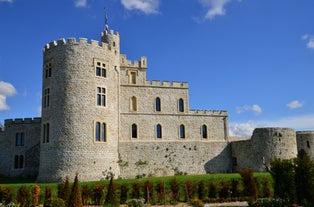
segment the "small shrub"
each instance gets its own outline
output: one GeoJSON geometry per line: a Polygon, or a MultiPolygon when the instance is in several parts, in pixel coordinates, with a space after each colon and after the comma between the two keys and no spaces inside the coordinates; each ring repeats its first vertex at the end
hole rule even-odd
{"type": "Polygon", "coordinates": [[[66,207],[65,201],[63,199],[59,198],[49,198],[51,199],[47,199],[44,204],[44,207],[66,207]]]}
{"type": "Polygon", "coordinates": [[[89,185],[85,185],[83,186],[82,187],[82,201],[83,205],[87,205],[91,204],[92,195],[92,191],[91,190],[88,186],[89,185]]]}
{"type": "Polygon", "coordinates": [[[100,205],[101,203],[101,201],[103,193],[103,189],[104,187],[100,185],[95,185],[93,188],[93,198],[96,205],[100,205]]]}
{"type": "Polygon", "coordinates": [[[219,198],[223,200],[226,200],[230,195],[230,191],[229,184],[225,181],[221,181],[220,183],[219,198]]]}
{"type": "Polygon", "coordinates": [[[157,193],[158,202],[161,203],[165,203],[165,197],[166,193],[165,190],[165,186],[163,182],[159,181],[158,181],[156,185],[155,189],[157,193]]]}
{"type": "Polygon", "coordinates": [[[116,191],[116,186],[113,182],[113,176],[112,178],[111,176],[110,181],[107,192],[105,199],[104,206],[108,206],[115,207],[119,206],[119,202],[118,195],[116,191]]]}
{"type": "Polygon", "coordinates": [[[188,201],[194,196],[195,192],[195,184],[191,181],[187,181],[184,183],[185,189],[185,201],[188,201]]]}
{"type": "Polygon", "coordinates": [[[217,196],[217,185],[215,183],[211,182],[210,182],[208,186],[208,197],[212,199],[215,199],[217,196]]]}
{"type": "Polygon", "coordinates": [[[144,205],[145,201],[145,199],[130,199],[132,200],[129,200],[125,203],[129,206],[127,207],[142,207],[144,205]]]}
{"type": "Polygon", "coordinates": [[[239,171],[239,172],[242,178],[244,187],[244,194],[245,196],[249,196],[251,200],[256,200],[257,198],[257,187],[256,182],[253,175],[253,170],[251,169],[243,169],[239,171]]]}
{"type": "Polygon", "coordinates": [[[121,204],[125,204],[127,200],[128,196],[128,192],[129,190],[128,184],[124,183],[123,182],[120,186],[120,202],[121,204]]]}
{"type": "Polygon", "coordinates": [[[82,197],[81,193],[78,179],[78,175],[76,175],[75,178],[73,186],[71,192],[68,202],[68,206],[71,207],[83,207],[82,198],[82,197]]]}
{"type": "Polygon", "coordinates": [[[202,200],[205,198],[205,193],[206,195],[205,189],[205,185],[204,181],[200,181],[198,184],[197,192],[198,196],[199,199],[202,200]]]}
{"type": "Polygon", "coordinates": [[[231,198],[234,198],[232,199],[240,197],[241,191],[240,193],[239,180],[233,179],[232,178],[230,185],[230,194],[231,198]]]}
{"type": "Polygon", "coordinates": [[[11,187],[3,187],[2,192],[3,200],[2,200],[5,205],[6,203],[6,205],[12,202],[13,200],[13,193],[12,193],[13,191],[11,187]]]}
{"type": "Polygon", "coordinates": [[[271,182],[269,178],[264,178],[262,181],[262,189],[261,196],[264,198],[270,198],[272,195],[272,189],[271,182]]]}
{"type": "Polygon", "coordinates": [[[3,195],[2,190],[2,186],[0,186],[0,203],[2,203],[3,195]]]}
{"type": "Polygon", "coordinates": [[[153,199],[154,196],[153,191],[153,183],[150,181],[148,180],[144,182],[143,186],[144,198],[146,202],[146,203],[150,203],[153,199]]]}
{"type": "Polygon", "coordinates": [[[27,186],[20,186],[17,192],[17,201],[19,206],[22,207],[28,207],[29,205],[29,190],[25,187],[27,186]]]}
{"type": "Polygon", "coordinates": [[[170,186],[172,199],[176,202],[179,201],[180,191],[180,184],[175,178],[171,180],[170,180],[169,184],[170,186]]]}
{"type": "Polygon", "coordinates": [[[47,200],[51,199],[51,188],[48,186],[45,187],[44,204],[47,200]]]}
{"type": "Polygon", "coordinates": [[[137,182],[133,182],[132,185],[132,189],[131,194],[132,198],[139,199],[140,197],[140,184],[137,182]]]}
{"type": "Polygon", "coordinates": [[[32,185],[31,190],[31,200],[32,206],[38,206],[40,195],[40,187],[37,185],[32,185]]]}

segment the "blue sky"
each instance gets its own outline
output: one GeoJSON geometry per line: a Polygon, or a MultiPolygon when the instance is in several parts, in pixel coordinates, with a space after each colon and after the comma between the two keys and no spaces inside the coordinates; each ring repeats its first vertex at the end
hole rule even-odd
{"type": "Polygon", "coordinates": [[[314,0],[288,0],[282,1],[262,0],[44,0],[0,0],[0,124],[10,118],[40,117],[41,93],[42,50],[46,43],[62,38],[77,37],[99,40],[104,27],[104,5],[106,5],[110,29],[120,32],[121,44],[121,53],[127,54],[128,59],[136,60],[143,56],[148,57],[147,79],[189,82],[190,109],[228,110],[229,114],[230,135],[249,137],[255,127],[289,127],[299,130],[314,130],[314,27],[312,22],[314,18],[314,0]]]}

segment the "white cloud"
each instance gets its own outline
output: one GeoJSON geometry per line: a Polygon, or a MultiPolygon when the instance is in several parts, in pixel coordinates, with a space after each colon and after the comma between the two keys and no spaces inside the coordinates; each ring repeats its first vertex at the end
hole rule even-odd
{"type": "Polygon", "coordinates": [[[10,96],[12,96],[16,94],[16,90],[12,84],[2,81],[0,81],[0,111],[3,110],[8,110],[9,108],[9,107],[6,102],[6,98],[10,96]]]}
{"type": "Polygon", "coordinates": [[[86,7],[87,5],[87,0],[75,0],[75,6],[78,7],[86,7]]]}
{"type": "Polygon", "coordinates": [[[288,107],[291,109],[301,108],[303,105],[304,104],[300,102],[297,100],[293,100],[295,101],[291,101],[291,102],[287,104],[287,108],[288,107]]]}
{"type": "MultiPolygon", "coordinates": [[[[199,1],[203,7],[207,10],[207,12],[205,16],[205,19],[213,20],[216,16],[221,16],[226,14],[225,6],[232,1],[236,1],[234,0],[199,0],[199,1]]],[[[241,0],[236,0],[239,2],[241,2],[241,0]]]]}
{"type": "Polygon", "coordinates": [[[126,8],[124,9],[131,10],[138,10],[145,13],[146,14],[154,14],[158,13],[159,1],[160,0],[121,0],[121,4],[126,8]]]}
{"type": "Polygon", "coordinates": [[[0,4],[2,2],[13,3],[13,0],[0,0],[0,4]]]}
{"type": "Polygon", "coordinates": [[[290,117],[283,117],[276,120],[268,121],[252,121],[252,120],[242,123],[234,123],[230,122],[229,129],[231,138],[232,137],[241,137],[250,138],[252,135],[253,131],[255,128],[268,127],[274,127],[291,128],[297,130],[295,131],[304,130],[313,130],[314,128],[314,114],[308,114],[310,115],[305,115],[290,117]]]}
{"type": "Polygon", "coordinates": [[[313,49],[314,49],[314,35],[304,34],[301,38],[303,39],[301,40],[306,40],[307,42],[306,46],[308,47],[306,48],[313,49]]]}
{"type": "Polygon", "coordinates": [[[249,111],[251,111],[256,115],[258,115],[262,113],[262,109],[259,105],[255,104],[253,105],[248,105],[240,106],[236,107],[236,112],[239,114],[249,111]]]}

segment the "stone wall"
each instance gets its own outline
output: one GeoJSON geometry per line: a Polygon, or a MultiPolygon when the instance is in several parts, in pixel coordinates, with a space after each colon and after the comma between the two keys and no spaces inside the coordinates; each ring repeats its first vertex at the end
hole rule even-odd
{"type": "Polygon", "coordinates": [[[232,168],[231,157],[231,150],[230,145],[226,142],[192,142],[182,141],[170,142],[163,141],[159,142],[119,142],[120,175],[123,179],[127,177],[132,178],[143,175],[160,176],[173,175],[176,173],[199,174],[221,172],[219,173],[231,172],[232,168]]]}
{"type": "Polygon", "coordinates": [[[297,157],[297,151],[296,134],[294,130],[289,128],[258,128],[254,130],[254,131],[251,139],[247,140],[233,141],[232,144],[232,154],[234,162],[234,170],[246,168],[250,168],[256,171],[265,171],[267,166],[269,166],[270,161],[276,158],[285,159],[289,159],[297,157]]]}

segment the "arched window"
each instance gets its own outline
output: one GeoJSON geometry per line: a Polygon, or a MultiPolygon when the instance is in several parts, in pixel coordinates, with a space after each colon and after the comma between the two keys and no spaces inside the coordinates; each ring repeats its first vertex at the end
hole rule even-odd
{"type": "Polygon", "coordinates": [[[185,138],[185,127],[182,123],[180,126],[180,138],[185,138]]]}
{"type": "Polygon", "coordinates": [[[207,133],[207,126],[206,125],[202,125],[202,138],[208,138],[207,133]]]}
{"type": "Polygon", "coordinates": [[[132,138],[136,138],[138,137],[137,133],[138,135],[137,130],[137,125],[136,124],[132,124],[132,138]]]}
{"type": "Polygon", "coordinates": [[[182,98],[180,98],[179,101],[179,112],[184,112],[184,102],[182,98]]]}
{"type": "Polygon", "coordinates": [[[158,96],[156,99],[156,104],[155,102],[156,106],[156,111],[159,111],[157,112],[161,111],[161,100],[158,96]]]}
{"type": "Polygon", "coordinates": [[[19,168],[23,168],[24,164],[24,157],[25,156],[21,155],[19,157],[19,168]]]}
{"type": "Polygon", "coordinates": [[[132,98],[131,96],[130,103],[130,110],[133,111],[137,111],[137,99],[134,95],[132,98]]]}
{"type": "Polygon", "coordinates": [[[157,124],[156,128],[156,132],[157,138],[162,138],[162,126],[159,124],[157,124]]]}

